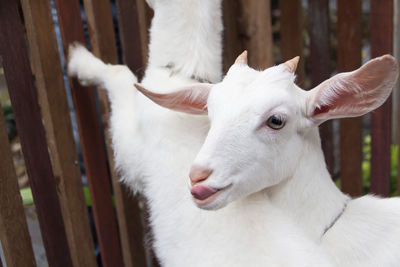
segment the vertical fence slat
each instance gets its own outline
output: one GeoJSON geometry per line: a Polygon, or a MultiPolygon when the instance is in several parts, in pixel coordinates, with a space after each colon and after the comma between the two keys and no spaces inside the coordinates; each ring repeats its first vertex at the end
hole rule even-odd
{"type": "MultiPolygon", "coordinates": [[[[127,65],[140,79],[144,72],[146,64],[147,54],[147,44],[142,39],[145,33],[147,38],[148,27],[150,23],[147,18],[139,19],[139,13],[146,7],[137,3],[137,1],[123,0],[116,0],[118,16],[119,33],[122,50],[123,63],[127,65]]],[[[139,208],[137,199],[133,197],[128,188],[120,185],[116,185],[114,179],[114,191],[116,196],[117,212],[119,226],[120,230],[121,242],[123,249],[124,262],[126,266],[146,266],[146,257],[144,245],[144,236],[141,218],[141,211],[139,208]]]]}
{"type": "MultiPolygon", "coordinates": [[[[388,196],[390,193],[390,154],[391,132],[391,116],[392,112],[391,103],[391,95],[388,100],[378,109],[371,113],[371,192],[384,196],[388,196]]],[[[392,54],[393,13],[393,0],[371,0],[370,39],[371,37],[371,57],[373,58],[387,53],[392,54]]]]}
{"type": "MultiPolygon", "coordinates": [[[[97,119],[97,113],[94,92],[92,88],[83,88],[76,80],[72,80],[70,84],[73,97],[80,137],[83,155],[92,201],[93,211],[100,248],[103,266],[123,266],[121,249],[120,245],[116,220],[111,197],[112,191],[108,172],[106,155],[105,153],[99,121],[97,119]]],[[[82,21],[80,15],[80,10],[79,1],[55,0],[63,43],[64,51],[65,52],[69,44],[75,41],[85,43],[82,21]]]]}
{"type": "Polygon", "coordinates": [[[223,46],[223,66],[224,72],[228,71],[229,67],[233,64],[237,56],[242,52],[243,48],[241,43],[238,38],[239,34],[239,25],[238,21],[240,4],[239,4],[238,0],[223,0],[222,4],[223,12],[224,33],[223,46]]]}
{"type": "Polygon", "coordinates": [[[257,69],[264,69],[273,65],[274,65],[273,46],[272,36],[271,15],[270,0],[240,0],[241,4],[242,15],[240,18],[242,41],[245,49],[249,51],[248,57],[249,63],[251,66],[257,69]]]}
{"type": "MultiPolygon", "coordinates": [[[[338,72],[345,72],[354,70],[360,66],[361,62],[361,43],[362,25],[361,0],[348,1],[346,0],[338,0],[338,27],[337,31],[338,45],[338,72]]],[[[341,169],[340,173],[342,190],[352,196],[360,196],[362,193],[362,174],[361,170],[362,156],[362,118],[347,118],[340,120],[340,163],[341,169]]]]}
{"type": "MultiPolygon", "coordinates": [[[[143,229],[142,229],[140,212],[137,201],[133,197],[129,197],[129,191],[120,183],[115,167],[111,145],[111,141],[107,131],[108,119],[108,115],[111,111],[105,91],[101,90],[99,93],[99,99],[101,103],[103,118],[103,124],[106,130],[106,138],[107,152],[109,156],[109,162],[111,174],[113,181],[114,194],[115,198],[120,236],[122,250],[125,266],[144,266],[146,262],[143,239],[143,229]]],[[[117,63],[118,59],[110,7],[110,3],[104,0],[100,1],[84,0],[85,7],[90,33],[90,38],[93,51],[95,54],[106,62],[117,63]]],[[[128,33],[124,32],[120,32],[124,37],[128,34],[133,36],[134,32],[138,33],[138,28],[129,28],[134,31],[128,33]]],[[[126,49],[130,49],[128,43],[122,43],[126,49]]],[[[135,53],[141,56],[141,50],[136,50],[135,53]]],[[[133,60],[139,60],[133,56],[133,60]]],[[[138,34],[134,37],[138,39],[138,34]]],[[[135,14],[129,14],[134,17],[135,14]]]]}
{"type": "Polygon", "coordinates": [[[72,258],[74,266],[97,266],[86,204],[83,192],[83,188],[74,141],[62,71],[49,1],[21,0],[30,47],[32,61],[38,89],[41,108],[51,155],[54,173],[59,180],[59,195],[72,258]]]}
{"type": "MultiPolygon", "coordinates": [[[[24,266],[28,267],[36,265],[23,207],[21,198],[18,187],[18,182],[13,163],[11,152],[11,148],[8,141],[3,113],[0,110],[0,175],[0,238],[7,266],[24,266]]],[[[1,258],[0,260],[0,267],[1,265],[1,258]]]]}
{"type": "Polygon", "coordinates": [[[139,17],[139,9],[136,1],[124,0],[116,0],[117,9],[118,15],[118,22],[119,34],[121,43],[122,51],[123,62],[139,77],[143,76],[145,65],[145,58],[143,55],[147,53],[147,47],[138,36],[141,36],[141,33],[139,17]]]}
{"type": "Polygon", "coordinates": [[[17,1],[13,0],[0,0],[0,52],[3,58],[3,63],[10,96],[16,121],[17,128],[20,139],[26,166],[35,200],[40,226],[49,266],[72,266],[64,225],[62,218],[60,205],[56,191],[56,185],[47,148],[44,129],[42,123],[36,89],[33,83],[31,70],[25,43],[24,34],[18,11],[17,1]]]}
{"type": "Polygon", "coordinates": [[[153,14],[153,12],[149,6],[147,5],[146,0],[136,0],[137,13],[139,22],[140,36],[142,51],[143,62],[147,64],[148,58],[148,53],[149,33],[149,28],[153,14]]]}
{"type": "MultiPolygon", "coordinates": [[[[310,52],[311,76],[312,87],[314,87],[326,79],[330,77],[330,50],[329,27],[329,0],[309,0],[309,14],[310,52]]],[[[325,158],[329,172],[333,174],[334,161],[333,146],[333,136],[332,132],[333,130],[332,121],[327,121],[320,126],[320,131],[322,142],[322,147],[324,152],[325,158]]]]}
{"type": "MultiPolygon", "coordinates": [[[[399,60],[400,54],[400,0],[395,0],[394,3],[394,43],[395,45],[394,50],[394,54],[398,61],[399,60]]],[[[396,142],[399,148],[400,146],[400,106],[399,108],[400,102],[400,82],[398,81],[397,81],[395,90],[397,90],[397,94],[396,95],[397,99],[397,103],[395,103],[396,107],[396,116],[395,118],[397,123],[393,126],[396,127],[397,125],[395,144],[396,142]]],[[[397,191],[399,195],[400,193],[400,149],[398,149],[398,153],[397,156],[398,160],[397,179],[397,191]]]]}
{"type": "Polygon", "coordinates": [[[248,56],[249,65],[257,69],[264,69],[273,65],[274,62],[272,34],[270,0],[238,0],[228,1],[224,0],[223,3],[224,24],[225,28],[224,43],[224,70],[227,70],[234,61],[235,58],[245,49],[249,51],[248,56]]]}
{"type": "Polygon", "coordinates": [[[297,76],[296,83],[300,85],[304,82],[305,74],[304,62],[303,53],[303,26],[304,26],[302,13],[302,6],[301,1],[283,0],[279,0],[280,18],[280,46],[282,57],[282,61],[285,61],[291,59],[296,56],[300,56],[300,60],[296,72],[297,76]]]}
{"type": "MultiPolygon", "coordinates": [[[[148,52],[149,30],[153,14],[149,6],[142,0],[130,1],[132,0],[116,0],[117,7],[120,39],[121,42],[123,62],[135,73],[140,81],[144,73],[148,58],[148,52]]],[[[116,196],[116,202],[119,208],[118,213],[118,219],[121,235],[121,242],[125,248],[130,248],[130,254],[124,253],[125,264],[130,267],[133,263],[137,266],[146,266],[146,257],[150,266],[158,266],[158,262],[152,250],[143,246],[146,235],[144,232],[149,232],[149,228],[145,209],[142,218],[141,216],[142,212],[139,208],[137,199],[133,197],[128,188],[114,185],[114,189],[116,196]],[[144,224],[139,220],[143,218],[144,224]],[[126,234],[123,238],[121,234],[126,234]]]]}

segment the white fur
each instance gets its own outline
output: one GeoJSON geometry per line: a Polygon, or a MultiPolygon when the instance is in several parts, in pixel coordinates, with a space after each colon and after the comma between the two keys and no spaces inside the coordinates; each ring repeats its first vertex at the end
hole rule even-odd
{"type": "MultiPolygon", "coordinates": [[[[105,65],[82,47],[74,46],[70,53],[69,74],[78,77],[82,83],[99,85],[107,89],[112,108],[110,129],[117,167],[121,171],[123,181],[134,190],[145,194],[150,210],[150,221],[154,235],[154,248],[162,266],[346,266],[397,266],[400,261],[400,203],[397,199],[383,200],[368,196],[351,201],[337,189],[326,170],[317,127],[310,118],[310,94],[301,90],[293,83],[294,75],[288,72],[280,65],[260,72],[241,64],[234,64],[223,81],[214,85],[208,99],[208,116],[191,115],[173,111],[157,105],[133,88],[136,78],[125,66],[105,65]],[[233,184],[210,203],[196,207],[190,194],[189,173],[192,164],[213,168],[213,173],[203,184],[218,188],[233,184]],[[262,125],[272,114],[280,114],[287,119],[285,127],[277,131],[262,125]],[[345,212],[324,236],[325,230],[341,212],[348,201],[345,212]]],[[[149,2],[156,10],[152,24],[149,63],[142,85],[155,92],[166,93],[195,81],[191,77],[217,82],[221,80],[221,21],[220,0],[178,0],[174,1],[153,0],[149,2]]]]}

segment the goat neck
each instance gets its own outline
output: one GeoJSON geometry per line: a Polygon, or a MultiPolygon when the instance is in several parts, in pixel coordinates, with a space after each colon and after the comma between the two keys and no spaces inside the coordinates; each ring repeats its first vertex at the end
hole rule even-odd
{"type": "Polygon", "coordinates": [[[349,197],[342,193],[333,182],[326,165],[321,147],[318,129],[314,128],[305,134],[305,143],[303,147],[303,155],[293,176],[279,184],[267,190],[272,202],[290,216],[292,216],[313,240],[318,240],[322,238],[325,231],[340,214],[348,201],[349,197]]]}

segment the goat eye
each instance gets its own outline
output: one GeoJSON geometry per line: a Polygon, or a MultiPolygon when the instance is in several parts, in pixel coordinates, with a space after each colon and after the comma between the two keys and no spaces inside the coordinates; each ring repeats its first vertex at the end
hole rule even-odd
{"type": "Polygon", "coordinates": [[[277,130],[283,128],[285,124],[285,121],[283,117],[278,115],[272,115],[271,118],[270,116],[266,122],[266,125],[271,128],[275,130],[277,130]]]}

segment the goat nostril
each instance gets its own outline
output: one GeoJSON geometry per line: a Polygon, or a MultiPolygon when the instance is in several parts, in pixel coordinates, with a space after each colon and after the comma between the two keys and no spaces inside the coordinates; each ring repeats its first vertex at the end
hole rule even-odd
{"type": "Polygon", "coordinates": [[[200,182],[206,180],[211,174],[212,172],[213,171],[207,168],[197,166],[193,166],[191,170],[189,175],[192,185],[193,185],[200,182]]]}

